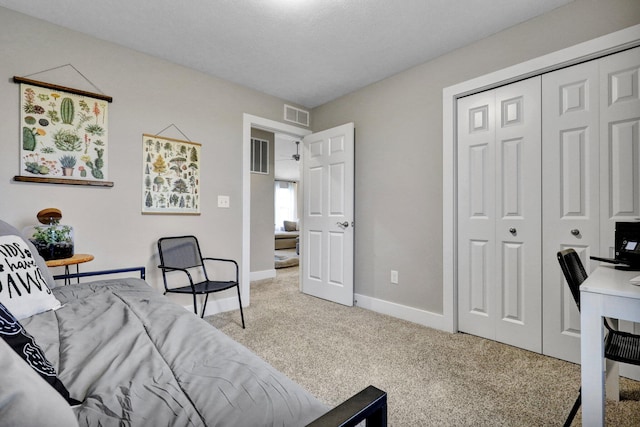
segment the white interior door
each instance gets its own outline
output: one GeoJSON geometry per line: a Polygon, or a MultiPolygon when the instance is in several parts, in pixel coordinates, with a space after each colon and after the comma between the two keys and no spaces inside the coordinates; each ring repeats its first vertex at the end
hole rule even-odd
{"type": "Polygon", "coordinates": [[[488,91],[460,99],[458,103],[458,242],[458,327],[460,331],[495,340],[496,312],[495,232],[495,91],[488,91]]]}
{"type": "Polygon", "coordinates": [[[541,351],[541,285],[540,244],[541,214],[540,77],[527,80],[458,100],[458,228],[459,232],[458,255],[458,314],[459,330],[535,351],[541,351]]]}
{"type": "Polygon", "coordinates": [[[353,306],[354,216],[354,123],[350,123],[306,136],[303,140],[303,221],[301,241],[301,269],[302,289],[304,293],[349,306],[353,306]]]}
{"type": "Polygon", "coordinates": [[[543,354],[578,363],[580,362],[580,315],[559,265],[556,254],[561,250],[572,248],[579,254],[588,274],[591,270],[590,255],[598,255],[600,233],[599,214],[600,209],[599,188],[599,86],[597,61],[592,61],[544,75],[542,88],[543,108],[543,159],[544,169],[543,180],[543,267],[544,271],[543,290],[543,354]]]}
{"type": "MultiPolygon", "coordinates": [[[[630,50],[606,57],[600,60],[600,108],[601,120],[600,135],[601,145],[600,149],[601,209],[600,213],[601,237],[601,256],[614,257],[613,246],[615,239],[615,222],[632,221],[640,221],[640,48],[635,48],[630,50]]],[[[640,367],[626,364],[620,364],[620,374],[640,381],[640,367]]],[[[619,330],[640,334],[640,323],[619,321],[619,330]]]]}
{"type": "Polygon", "coordinates": [[[536,352],[542,352],[542,324],[541,205],[542,201],[541,184],[541,77],[535,77],[496,89],[496,262],[498,291],[496,295],[498,312],[496,327],[496,340],[536,352]]]}
{"type": "MultiPolygon", "coordinates": [[[[640,96],[640,48],[631,50],[543,75],[543,163],[546,169],[543,176],[544,210],[543,221],[544,227],[543,354],[580,363],[580,316],[558,264],[555,254],[562,249],[573,248],[579,253],[588,273],[600,263],[589,260],[590,255],[614,258],[615,221],[632,221],[640,218],[640,96]]],[[[640,332],[636,324],[622,323],[620,329],[640,332]]],[[[623,366],[623,374],[638,378],[640,370],[632,375],[629,367],[623,366]]]]}
{"type": "Polygon", "coordinates": [[[632,221],[640,221],[640,47],[630,50],[606,57],[599,61],[600,71],[600,172],[602,201],[601,206],[601,245],[600,256],[614,258],[615,222],[632,221]]]}

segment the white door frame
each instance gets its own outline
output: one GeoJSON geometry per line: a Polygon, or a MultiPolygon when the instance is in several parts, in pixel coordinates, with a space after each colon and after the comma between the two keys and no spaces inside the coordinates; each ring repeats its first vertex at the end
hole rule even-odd
{"type": "Polygon", "coordinates": [[[456,114],[458,98],[538,75],[561,68],[597,58],[640,45],[640,24],[540,57],[443,89],[443,305],[444,329],[450,332],[457,332],[457,223],[456,219],[457,181],[457,142],[456,129],[457,125],[456,114]]]}
{"type": "Polygon", "coordinates": [[[243,305],[247,307],[250,303],[250,236],[251,212],[251,128],[257,128],[276,133],[282,133],[301,138],[311,133],[310,129],[302,128],[244,113],[243,120],[242,173],[242,244],[241,267],[241,290],[243,305]]]}

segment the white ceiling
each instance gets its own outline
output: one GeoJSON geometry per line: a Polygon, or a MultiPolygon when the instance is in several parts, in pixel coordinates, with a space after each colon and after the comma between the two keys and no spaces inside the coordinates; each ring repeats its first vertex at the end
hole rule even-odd
{"type": "Polygon", "coordinates": [[[184,0],[0,0],[0,5],[32,16],[198,70],[310,108],[317,106],[392,75],[520,23],[568,3],[573,0],[184,0]]]}
{"type": "MultiPolygon", "coordinates": [[[[296,146],[295,142],[301,140],[284,134],[275,134],[274,161],[275,159],[274,179],[279,180],[292,181],[296,182],[300,181],[300,162],[296,161],[293,157],[296,152],[296,146]]],[[[297,152],[301,154],[302,150],[302,145],[301,143],[297,152]]]]}

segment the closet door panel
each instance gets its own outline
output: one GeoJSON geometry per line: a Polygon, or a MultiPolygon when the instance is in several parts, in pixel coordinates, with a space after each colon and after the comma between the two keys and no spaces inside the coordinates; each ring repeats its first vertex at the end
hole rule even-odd
{"type": "Polygon", "coordinates": [[[498,307],[496,327],[496,340],[540,353],[542,344],[541,331],[541,207],[541,150],[540,77],[535,77],[496,89],[496,107],[498,114],[496,121],[497,164],[496,169],[496,243],[498,252],[496,256],[498,274],[496,295],[498,307]]]}
{"type": "MultiPolygon", "coordinates": [[[[601,185],[602,202],[601,207],[601,256],[614,257],[615,221],[640,221],[640,47],[600,59],[600,83],[601,93],[600,97],[601,127],[600,137],[602,144],[600,153],[601,185]]],[[[620,374],[640,381],[640,367],[620,364],[620,374]]],[[[619,330],[638,333],[640,325],[629,322],[620,322],[619,330]]]]}
{"type": "Polygon", "coordinates": [[[640,214],[638,210],[640,194],[638,190],[638,136],[640,120],[636,118],[631,120],[619,123],[610,124],[609,147],[609,179],[610,186],[608,218],[626,219],[636,218],[640,214]]]}
{"type": "Polygon", "coordinates": [[[543,168],[542,185],[544,197],[542,207],[543,281],[543,354],[579,363],[580,359],[579,323],[579,313],[559,266],[556,255],[558,251],[572,247],[579,253],[588,272],[591,268],[589,256],[598,252],[599,242],[599,101],[598,63],[594,61],[543,75],[542,80],[542,138],[543,168]]]}
{"type": "Polygon", "coordinates": [[[615,222],[640,220],[640,67],[640,47],[600,59],[600,96],[601,126],[600,139],[602,144],[600,154],[602,207],[601,212],[601,256],[614,257],[615,222]]]}
{"type": "Polygon", "coordinates": [[[458,316],[459,330],[465,332],[491,339],[495,339],[495,275],[495,130],[495,95],[491,92],[476,95],[461,99],[458,103],[458,168],[459,172],[458,211],[459,238],[458,243],[458,316]]]}

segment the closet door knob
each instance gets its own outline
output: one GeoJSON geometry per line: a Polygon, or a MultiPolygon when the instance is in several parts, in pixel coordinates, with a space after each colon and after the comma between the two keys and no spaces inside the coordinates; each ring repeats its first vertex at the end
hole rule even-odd
{"type": "Polygon", "coordinates": [[[580,230],[578,229],[572,229],[571,232],[572,235],[577,236],[580,234],[580,230]]]}
{"type": "Polygon", "coordinates": [[[517,233],[517,229],[513,227],[509,229],[509,232],[514,235],[517,233]]]}

